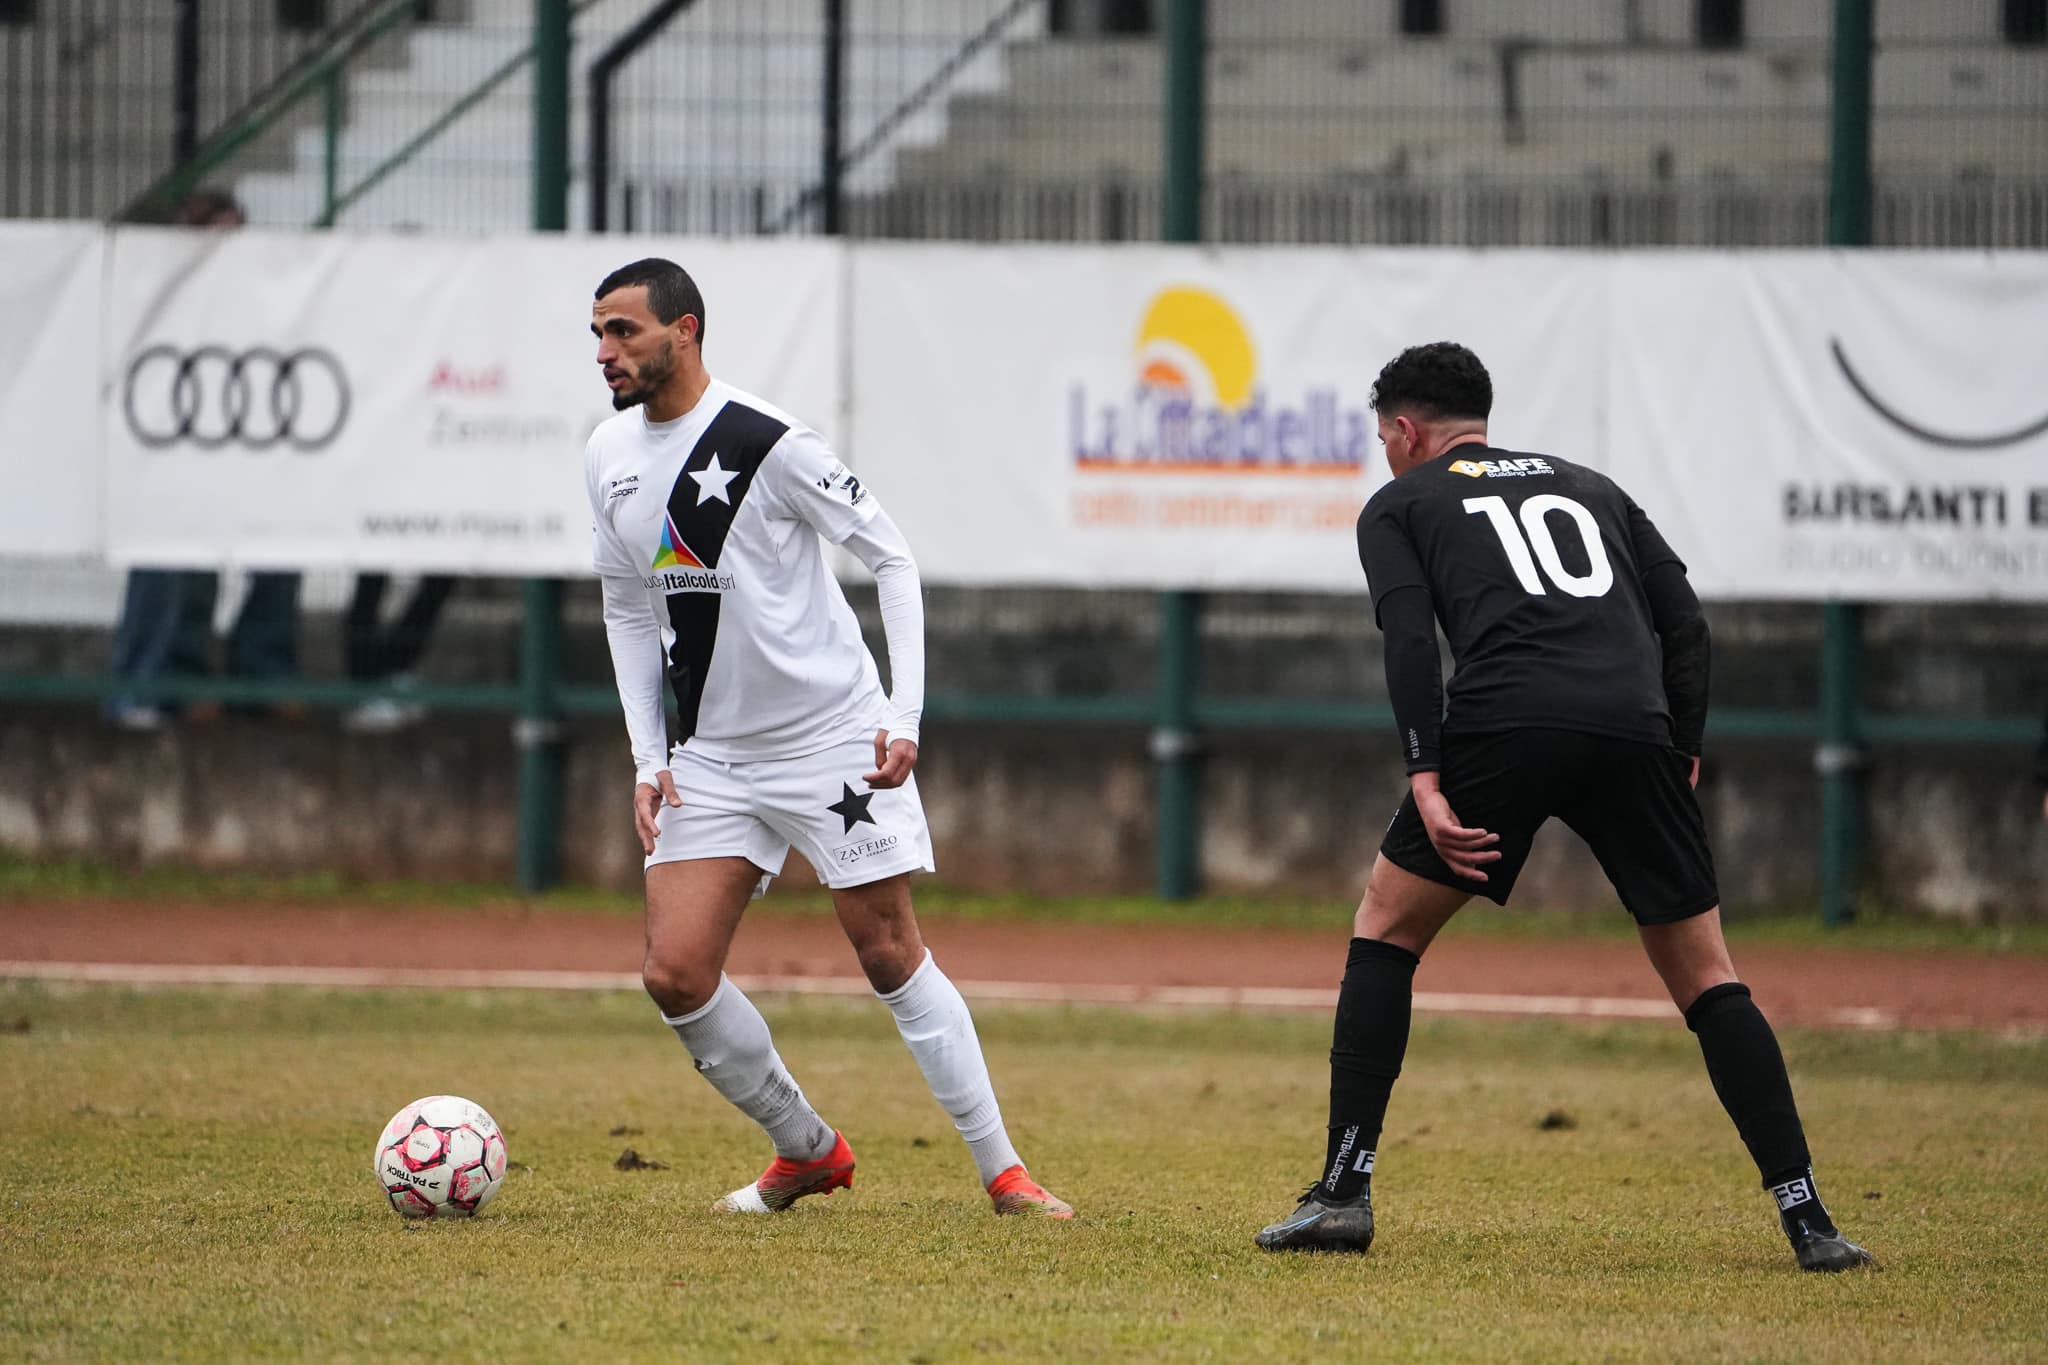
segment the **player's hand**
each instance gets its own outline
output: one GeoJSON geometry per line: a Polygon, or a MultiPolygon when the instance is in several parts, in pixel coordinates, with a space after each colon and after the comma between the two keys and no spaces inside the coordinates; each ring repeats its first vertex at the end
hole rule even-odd
{"type": "Polygon", "coordinates": [[[682,804],[670,771],[664,770],[657,774],[658,786],[642,782],[636,786],[634,797],[635,826],[646,855],[653,855],[658,834],[658,816],[661,805],[679,808],[682,804]]]}
{"type": "Polygon", "coordinates": [[[1442,861],[1459,876],[1480,882],[1488,880],[1483,868],[1485,864],[1498,861],[1502,855],[1493,845],[1498,843],[1499,835],[1480,829],[1463,827],[1439,789],[1432,784],[1416,784],[1413,795],[1428,838],[1442,861]]]}
{"type": "Polygon", "coordinates": [[[1697,789],[1701,768],[1702,758],[1696,755],[1691,758],[1691,769],[1689,777],[1689,785],[1695,790],[1697,789]]]}
{"type": "Polygon", "coordinates": [[[878,730],[875,741],[876,770],[864,775],[864,780],[871,789],[886,789],[898,787],[910,776],[917,759],[918,747],[914,740],[900,739],[890,742],[888,730],[878,730]]]}

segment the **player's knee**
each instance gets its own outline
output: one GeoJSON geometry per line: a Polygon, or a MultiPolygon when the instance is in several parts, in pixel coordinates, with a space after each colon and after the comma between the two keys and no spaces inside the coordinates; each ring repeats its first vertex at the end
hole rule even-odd
{"type": "Polygon", "coordinates": [[[694,1012],[707,1004],[718,989],[721,972],[709,962],[684,962],[650,956],[643,962],[642,977],[644,989],[666,1016],[674,1018],[694,1012]]]}
{"type": "Polygon", "coordinates": [[[885,992],[896,989],[921,965],[924,951],[922,941],[913,919],[907,916],[882,917],[865,926],[852,943],[863,972],[876,988],[885,992]]]}

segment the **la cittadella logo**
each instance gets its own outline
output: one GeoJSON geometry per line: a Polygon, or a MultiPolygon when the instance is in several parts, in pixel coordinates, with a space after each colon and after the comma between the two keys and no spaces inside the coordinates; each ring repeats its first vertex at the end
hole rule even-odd
{"type": "Polygon", "coordinates": [[[1256,340],[1237,310],[1219,293],[1189,284],[1160,288],[1143,311],[1133,349],[1133,378],[1128,388],[1103,393],[1084,381],[1071,384],[1068,397],[1068,445],[1073,468],[1084,473],[1241,474],[1318,474],[1356,477],[1366,466],[1375,426],[1366,404],[1326,384],[1308,384],[1292,392],[1277,392],[1264,382],[1256,340]]]}

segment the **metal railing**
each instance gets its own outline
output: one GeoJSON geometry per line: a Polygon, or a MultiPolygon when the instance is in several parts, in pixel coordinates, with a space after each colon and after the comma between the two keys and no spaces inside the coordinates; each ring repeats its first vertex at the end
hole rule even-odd
{"type": "MultiPolygon", "coordinates": [[[[380,0],[333,0],[312,23],[288,24],[269,0],[69,0],[26,7],[22,23],[0,23],[0,217],[105,218],[133,208],[146,187],[191,158],[210,133],[228,124],[357,25],[380,0]]],[[[274,159],[282,152],[274,141],[263,152],[274,159]]]]}

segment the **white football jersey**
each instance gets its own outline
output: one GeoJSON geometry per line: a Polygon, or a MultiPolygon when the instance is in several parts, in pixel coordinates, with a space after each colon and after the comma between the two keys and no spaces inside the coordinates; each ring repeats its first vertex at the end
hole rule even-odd
{"type": "Polygon", "coordinates": [[[586,448],[586,473],[594,526],[593,566],[607,580],[632,579],[660,630],[661,654],[680,709],[680,741],[692,752],[723,761],[794,757],[820,751],[881,724],[888,705],[855,617],[825,559],[820,538],[838,545],[873,518],[878,504],[817,433],[757,398],[714,379],[692,412],[667,423],[650,422],[640,406],[614,416],[596,428],[586,448]]]}

